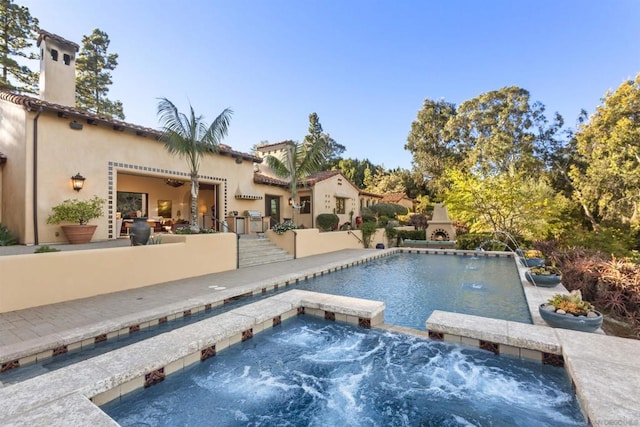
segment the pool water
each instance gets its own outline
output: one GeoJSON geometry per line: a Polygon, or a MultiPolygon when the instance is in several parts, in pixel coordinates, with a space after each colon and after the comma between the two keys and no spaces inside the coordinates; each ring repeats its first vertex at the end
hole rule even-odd
{"type": "Polygon", "coordinates": [[[497,257],[419,254],[399,254],[374,260],[365,264],[301,282],[296,288],[332,294],[382,301],[386,304],[385,323],[424,330],[426,320],[435,309],[531,324],[532,322],[516,264],[512,257],[497,257]]]}
{"type": "Polygon", "coordinates": [[[185,426],[189,425],[244,426],[504,426],[585,426],[584,421],[564,369],[499,356],[476,349],[373,329],[368,330],[306,316],[299,316],[230,348],[207,360],[168,377],[163,382],[148,389],[134,392],[101,408],[122,426],[185,426]]]}

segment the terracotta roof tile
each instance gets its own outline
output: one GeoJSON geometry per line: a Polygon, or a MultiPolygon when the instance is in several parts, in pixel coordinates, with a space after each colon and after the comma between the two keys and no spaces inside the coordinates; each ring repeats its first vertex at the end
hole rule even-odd
{"type": "MultiPolygon", "coordinates": [[[[0,100],[4,100],[15,104],[24,106],[28,111],[35,111],[41,108],[45,111],[54,112],[60,115],[73,117],[85,120],[90,124],[102,124],[106,126],[111,127],[115,130],[129,130],[141,136],[146,136],[158,139],[162,136],[162,132],[158,130],[102,116],[96,114],[71,107],[44,101],[30,96],[17,94],[7,91],[0,90],[0,100]]],[[[234,150],[229,146],[225,144],[220,144],[219,148],[219,152],[234,157],[252,161],[258,163],[263,161],[261,158],[234,150]]]]}
{"type": "Polygon", "coordinates": [[[385,202],[397,203],[403,199],[409,199],[407,195],[404,193],[387,193],[382,196],[382,201],[385,202]]]}
{"type": "Polygon", "coordinates": [[[257,149],[261,151],[269,151],[269,149],[282,145],[286,145],[295,144],[295,142],[291,140],[286,140],[280,142],[262,145],[258,146],[257,149]]]}
{"type": "Polygon", "coordinates": [[[384,197],[382,195],[375,193],[363,190],[360,190],[359,193],[361,195],[375,197],[380,198],[384,197]]]}
{"type": "Polygon", "coordinates": [[[275,178],[256,172],[254,172],[254,183],[272,185],[288,187],[288,183],[282,180],[275,178]]]}

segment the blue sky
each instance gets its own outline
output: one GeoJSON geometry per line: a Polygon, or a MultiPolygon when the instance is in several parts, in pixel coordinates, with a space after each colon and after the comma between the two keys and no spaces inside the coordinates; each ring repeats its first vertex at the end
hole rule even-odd
{"type": "Polygon", "coordinates": [[[165,96],[186,112],[189,103],[210,122],[227,106],[235,111],[226,143],[238,150],[248,152],[251,146],[261,141],[302,140],[307,132],[309,114],[316,111],[325,131],[347,148],[344,157],[365,158],[389,168],[411,168],[411,154],[403,149],[411,125],[426,98],[446,100],[458,104],[482,93],[513,85],[529,90],[533,101],[541,101],[550,113],[560,111],[568,126],[574,126],[581,108],[593,113],[604,93],[640,73],[640,0],[541,0],[467,1],[288,0],[184,1],[154,0],[16,0],[40,20],[40,27],[80,44],[82,36],[97,28],[107,32],[111,40],[110,51],[119,54],[119,65],[114,72],[109,98],[122,101],[127,122],[157,128],[157,98],[165,96]]]}

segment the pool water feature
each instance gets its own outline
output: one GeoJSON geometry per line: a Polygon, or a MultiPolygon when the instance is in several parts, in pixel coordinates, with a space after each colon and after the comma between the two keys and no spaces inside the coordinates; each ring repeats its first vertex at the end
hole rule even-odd
{"type": "Polygon", "coordinates": [[[295,288],[325,293],[382,301],[386,303],[385,318],[386,323],[424,330],[426,320],[435,309],[532,324],[531,317],[517,267],[512,257],[500,257],[422,254],[400,254],[373,260],[365,264],[301,282],[295,288]]]}
{"type": "Polygon", "coordinates": [[[367,330],[344,324],[303,316],[285,321],[281,326],[264,332],[245,342],[231,347],[216,356],[168,377],[162,382],[148,389],[136,391],[100,408],[122,426],[145,425],[163,426],[198,425],[392,425],[455,426],[460,425],[581,426],[585,423],[563,368],[501,357],[479,350],[375,329],[367,330]]]}

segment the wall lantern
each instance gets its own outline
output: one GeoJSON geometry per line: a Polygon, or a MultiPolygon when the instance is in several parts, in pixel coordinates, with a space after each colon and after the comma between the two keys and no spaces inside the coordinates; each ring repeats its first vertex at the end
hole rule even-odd
{"type": "Polygon", "coordinates": [[[86,178],[77,173],[76,175],[71,177],[72,185],[74,190],[78,192],[83,188],[84,182],[86,178]]]}
{"type": "Polygon", "coordinates": [[[69,125],[71,129],[77,130],[81,130],[83,129],[83,125],[82,124],[77,122],[75,120],[71,122],[70,121],[69,125]]]}
{"type": "Polygon", "coordinates": [[[288,202],[289,206],[292,206],[293,204],[293,199],[291,198],[289,198],[288,202]]]}

